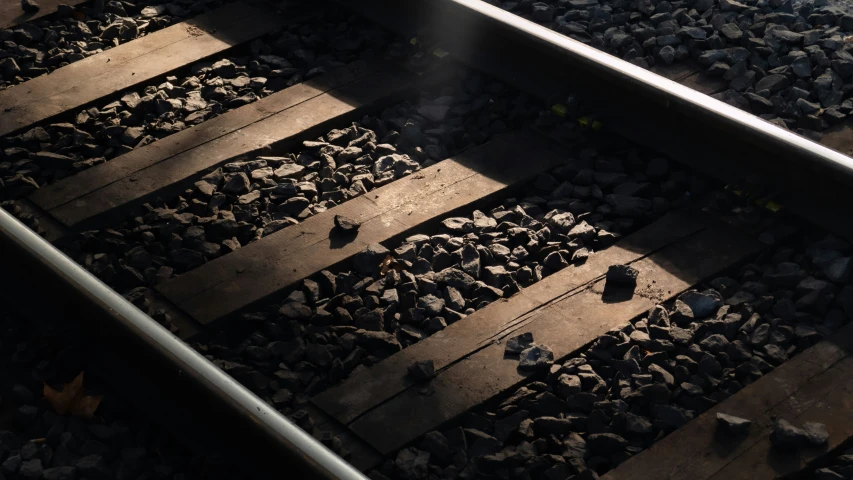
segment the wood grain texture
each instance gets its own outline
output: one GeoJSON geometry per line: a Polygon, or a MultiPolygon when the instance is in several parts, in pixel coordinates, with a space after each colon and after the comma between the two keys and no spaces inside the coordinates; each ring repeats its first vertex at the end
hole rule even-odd
{"type": "Polygon", "coordinates": [[[231,3],[211,12],[177,24],[139,39],[63,67],[51,73],[12,87],[0,92],[0,135],[7,135],[64,112],[78,108],[102,98],[148,81],[176,69],[272,31],[285,25],[285,19],[268,11],[240,3],[231,3]]]}
{"type": "Polygon", "coordinates": [[[11,28],[22,23],[35,20],[48,15],[55,13],[59,5],[63,4],[75,6],[86,2],[90,0],[38,0],[37,2],[40,8],[37,12],[27,13],[23,11],[19,0],[2,0],[0,3],[0,29],[11,28]]]}
{"type": "Polygon", "coordinates": [[[302,224],[287,228],[157,287],[162,293],[199,322],[206,323],[221,318],[357,253],[371,243],[380,243],[428,221],[439,218],[456,209],[478,201],[559,165],[566,157],[553,152],[543,137],[529,131],[500,137],[484,145],[410,175],[306,220],[302,224]],[[353,241],[343,242],[333,232],[333,217],[340,214],[362,222],[358,235],[353,241]],[[526,161],[517,161],[522,155],[526,161]]]}
{"type": "MultiPolygon", "coordinates": [[[[246,156],[277,148],[288,148],[323,131],[332,123],[345,122],[370,109],[380,109],[383,105],[410,93],[419,86],[411,74],[397,70],[393,72],[372,72],[355,81],[296,104],[268,117],[159,162],[146,166],[103,187],[50,210],[50,214],[69,227],[85,223],[93,224],[99,216],[119,217],[154,196],[168,197],[177,194],[193,179],[200,176],[207,170],[239,156],[246,156]]],[[[312,87],[302,87],[295,90],[297,96],[310,96],[316,93],[312,87]]],[[[136,159],[143,165],[158,158],[143,156],[136,159]]]]}
{"type": "Polygon", "coordinates": [[[348,423],[412,386],[413,382],[407,376],[407,367],[415,361],[432,360],[437,370],[447,367],[501,336],[502,332],[549,304],[601,278],[610,265],[632,263],[672,243],[699,232],[706,226],[703,217],[676,213],[671,214],[631,235],[607,250],[595,253],[583,264],[566,268],[523,290],[511,298],[499,300],[371,367],[356,374],[312,399],[314,403],[341,422],[348,423]]]}
{"type": "Polygon", "coordinates": [[[410,388],[350,423],[349,427],[380,452],[388,454],[483,402],[524,382],[529,374],[517,370],[517,359],[505,358],[503,340],[523,332],[531,332],[535,338],[552,348],[556,360],[562,359],[588,344],[602,334],[627,322],[657,304],[672,298],[701,280],[729,267],[761,249],[757,242],[725,227],[715,227],[686,238],[632,264],[640,273],[637,290],[628,298],[604,292],[604,280],[596,281],[576,293],[551,304],[502,332],[498,338],[443,370],[430,382],[434,392],[427,396],[421,394],[419,388],[410,388]],[[386,425],[396,425],[392,430],[386,425]]]}
{"type": "Polygon", "coordinates": [[[251,104],[232,110],[200,124],[186,129],[160,140],[38,190],[29,197],[31,201],[47,211],[72,202],[140,171],[221,138],[323,94],[364,77],[373,70],[366,62],[359,61],[308,81],[285,89],[251,104]]]}

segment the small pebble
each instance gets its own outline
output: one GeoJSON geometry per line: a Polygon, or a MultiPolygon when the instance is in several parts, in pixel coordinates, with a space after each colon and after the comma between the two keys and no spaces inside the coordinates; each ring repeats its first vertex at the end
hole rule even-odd
{"type": "Polygon", "coordinates": [[[40,8],[39,4],[34,0],[21,0],[22,10],[28,13],[32,13],[37,12],[40,8]]]}
{"type": "Polygon", "coordinates": [[[637,282],[637,278],[639,274],[638,270],[628,265],[611,265],[606,274],[606,285],[630,287],[635,287],[637,282]]]}
{"type": "Polygon", "coordinates": [[[533,336],[531,332],[526,332],[511,338],[507,341],[505,349],[505,354],[517,355],[532,345],[533,341],[533,336]]]}
{"type": "Polygon", "coordinates": [[[817,423],[806,423],[800,429],[784,419],[779,419],[776,423],[770,437],[771,443],[775,449],[786,451],[796,450],[808,446],[819,446],[823,445],[828,441],[829,435],[824,425],[817,423]]]}
{"type": "Polygon", "coordinates": [[[519,358],[519,368],[529,370],[548,368],[554,362],[554,356],[553,352],[549,347],[542,345],[533,345],[520,353],[519,358]]]}
{"type": "Polygon", "coordinates": [[[339,230],[344,233],[356,233],[362,224],[350,218],[340,215],[334,215],[334,221],[335,227],[339,230]]]}
{"type": "Polygon", "coordinates": [[[730,435],[739,436],[746,434],[748,432],[752,422],[748,420],[718,412],[716,415],[719,427],[730,435]]]}
{"type": "Polygon", "coordinates": [[[408,368],[408,372],[410,377],[417,382],[425,382],[435,377],[435,373],[434,362],[431,360],[425,360],[421,361],[417,361],[411,364],[408,368]]]}

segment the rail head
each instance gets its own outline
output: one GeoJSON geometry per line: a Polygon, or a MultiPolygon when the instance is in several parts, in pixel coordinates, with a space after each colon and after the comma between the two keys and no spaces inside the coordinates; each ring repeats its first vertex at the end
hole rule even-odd
{"type": "Polygon", "coordinates": [[[811,160],[853,178],[853,159],[843,154],[773,124],[742,110],[645,69],[563,35],[555,31],[480,0],[435,0],[435,5],[442,5],[446,8],[462,8],[480,16],[483,21],[492,22],[500,28],[528,38],[558,54],[566,55],[603,75],[619,78],[626,88],[634,89],[637,95],[649,95],[666,102],[666,107],[688,113],[707,116],[708,120],[727,124],[746,138],[751,138],[756,143],[766,145],[768,150],[811,160]]]}

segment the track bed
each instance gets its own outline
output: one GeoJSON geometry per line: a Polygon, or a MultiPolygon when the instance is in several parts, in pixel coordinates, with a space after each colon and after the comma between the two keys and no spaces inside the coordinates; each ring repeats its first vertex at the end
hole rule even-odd
{"type": "MultiPolygon", "coordinates": [[[[825,207],[822,200],[844,189],[843,161],[793,169],[804,151],[792,149],[765,178],[751,179],[787,142],[829,159],[829,151],[771,128],[776,143],[762,144],[745,135],[698,143],[690,127],[686,111],[702,126],[732,112],[712,102],[684,111],[659,91],[651,101],[621,89],[610,100],[583,75],[634,68],[601,58],[598,65],[559,42],[520,54],[507,25],[488,37],[500,17],[478,2],[469,39],[449,20],[444,37],[422,14],[471,3],[451,0],[407,6],[375,0],[356,5],[232,2],[155,5],[109,3],[99,14],[89,4],[59,8],[49,2],[26,24],[0,8],[0,33],[27,47],[1,59],[0,192],[4,207],[149,316],[150,329],[166,328],[226,374],[231,387],[207,387],[231,414],[262,429],[291,422],[372,479],[568,479],[845,477],[850,422],[851,246],[842,206],[825,207]],[[100,47],[84,34],[76,54],[50,50],[54,33],[85,26],[117,41],[100,47]],[[779,429],[824,424],[820,443],[778,447],[779,429]],[[740,437],[723,433],[717,413],[753,422],[740,437]],[[823,174],[827,164],[836,169],[819,193],[798,186],[823,174]],[[637,122],[648,102],[660,102],[647,122],[637,122]],[[633,275],[634,285],[620,284],[613,266],[633,275]]],[[[847,154],[848,83],[853,69],[846,36],[853,19],[834,7],[768,2],[570,2],[488,2],[655,73],[749,112],[847,154]]],[[[83,463],[78,473],[136,468],[134,454],[102,446],[101,428],[60,419],[37,402],[38,392],[9,377],[25,444],[9,436],[0,438],[3,474],[30,479],[32,469],[83,463]]],[[[80,359],[61,346],[59,373],[30,354],[27,339],[43,340],[20,321],[6,320],[21,342],[8,357],[46,382],[66,382],[80,359]]],[[[178,474],[200,467],[184,460],[144,462],[146,468],[178,474]]],[[[193,430],[197,416],[171,413],[179,429],[193,430]]],[[[554,33],[526,23],[523,30],[544,42],[554,33]]],[[[106,403],[103,424],[124,431],[106,403]]],[[[212,369],[189,378],[212,383],[212,369]]],[[[219,467],[205,457],[203,477],[219,467]]],[[[114,366],[95,378],[106,379],[124,367],[114,366]]],[[[163,346],[152,358],[174,360],[163,346]]]]}

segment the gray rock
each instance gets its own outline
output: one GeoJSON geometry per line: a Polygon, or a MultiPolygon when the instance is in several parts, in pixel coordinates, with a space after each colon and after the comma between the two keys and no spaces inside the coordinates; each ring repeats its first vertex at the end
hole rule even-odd
{"type": "Polygon", "coordinates": [[[532,426],[533,430],[537,436],[556,435],[560,436],[567,434],[573,430],[576,426],[572,418],[560,418],[548,416],[542,416],[534,419],[532,426]]]}
{"type": "Polygon", "coordinates": [[[467,233],[473,231],[474,225],[473,221],[467,218],[463,217],[452,217],[454,218],[449,218],[442,221],[442,225],[448,230],[455,233],[467,233]]]}
{"type": "Polygon", "coordinates": [[[616,194],[605,195],[605,201],[612,207],[615,214],[621,216],[633,218],[645,218],[652,210],[652,202],[643,198],[626,195],[616,194]]]}
{"type": "MultiPolygon", "coordinates": [[[[675,61],[676,51],[671,45],[667,45],[662,48],[658,53],[658,57],[667,65],[671,65],[675,61]]],[[[703,32],[700,28],[699,30],[704,34],[704,30],[703,32]]]]}
{"type": "Polygon", "coordinates": [[[689,307],[694,318],[699,319],[709,316],[715,313],[722,304],[722,300],[719,294],[711,289],[703,292],[691,291],[685,292],[677,298],[689,307]]]}
{"type": "Polygon", "coordinates": [[[553,271],[557,271],[562,269],[568,266],[568,263],[558,251],[550,252],[543,261],[543,265],[547,267],[553,271]]]}
{"type": "Polygon", "coordinates": [[[21,7],[24,12],[29,13],[34,13],[41,9],[40,8],[39,4],[34,0],[21,0],[21,7]]]}
{"type": "Polygon", "coordinates": [[[807,422],[803,424],[802,430],[805,432],[807,441],[814,446],[821,446],[827,443],[829,438],[829,434],[825,425],[813,422],[807,422]]]}
{"type": "Polygon", "coordinates": [[[361,225],[361,223],[350,218],[340,215],[334,215],[334,224],[336,228],[345,233],[353,233],[357,232],[361,225]]]}
{"type": "Polygon", "coordinates": [[[379,272],[381,263],[391,252],[379,243],[373,243],[353,257],[353,266],[358,272],[364,275],[372,275],[379,272]]]}
{"type": "Polygon", "coordinates": [[[506,442],[514,432],[516,432],[521,422],[529,417],[529,412],[525,410],[521,410],[501,419],[496,420],[494,424],[494,435],[497,440],[501,442],[506,442]]]}
{"type": "Polygon", "coordinates": [[[444,300],[431,294],[430,295],[426,295],[420,298],[418,302],[418,306],[426,311],[427,316],[435,316],[440,315],[444,308],[445,304],[444,300]]]}
{"type": "Polygon", "coordinates": [[[476,281],[473,277],[458,269],[450,267],[437,272],[434,277],[434,281],[437,283],[455,288],[464,292],[468,291],[473,286],[476,281]]]}
{"type": "Polygon", "coordinates": [[[231,177],[221,189],[223,193],[238,196],[248,193],[250,189],[250,182],[246,174],[242,172],[240,172],[231,176],[231,177]]]}
{"type": "Polygon", "coordinates": [[[546,369],[553,363],[554,359],[553,352],[547,346],[541,345],[534,345],[522,351],[519,355],[519,368],[532,370],[537,369],[546,369]]]}
{"type": "Polygon", "coordinates": [[[700,342],[701,347],[705,350],[715,353],[723,352],[728,348],[729,342],[724,335],[720,334],[714,334],[707,337],[700,342]]]}
{"type": "Polygon", "coordinates": [[[569,212],[561,213],[551,216],[548,220],[548,225],[554,228],[560,232],[569,232],[575,224],[575,219],[573,215],[569,212]]]}
{"type": "Polygon", "coordinates": [[[840,257],[829,262],[823,267],[823,271],[827,278],[836,283],[843,283],[848,281],[851,264],[851,257],[840,257]]]}
{"type": "Polygon", "coordinates": [[[427,478],[430,457],[430,453],[414,448],[406,448],[399,451],[395,460],[394,465],[399,473],[400,477],[404,480],[421,480],[427,478]]]}
{"type": "Polygon", "coordinates": [[[725,432],[731,435],[739,436],[748,433],[750,427],[752,422],[748,420],[718,412],[716,416],[718,422],[718,426],[725,432]]]}
{"type": "Polygon", "coordinates": [[[507,341],[505,349],[506,354],[514,355],[519,354],[523,351],[531,347],[533,343],[533,336],[531,332],[526,332],[510,338],[507,341]]]}
{"type": "Polygon", "coordinates": [[[605,456],[605,457],[623,452],[628,445],[628,442],[621,436],[611,433],[596,433],[588,436],[586,440],[587,447],[593,454],[605,456]]]}
{"type": "Polygon", "coordinates": [[[809,445],[816,446],[824,445],[828,440],[829,435],[824,425],[816,423],[808,423],[804,424],[803,428],[798,428],[783,419],[778,419],[770,436],[771,443],[774,448],[785,451],[795,450],[809,445]]]}
{"type": "Polygon", "coordinates": [[[789,80],[782,75],[772,74],[773,75],[768,75],[757,82],[755,86],[755,91],[759,92],[763,90],[767,90],[771,92],[771,94],[777,93],[789,86],[789,80]]]}
{"type": "Polygon", "coordinates": [[[434,362],[431,360],[425,360],[421,361],[417,361],[408,366],[408,373],[411,378],[417,382],[425,382],[435,377],[435,373],[434,362]]]}
{"type": "Polygon", "coordinates": [[[626,412],[625,417],[625,430],[630,433],[643,435],[643,434],[653,433],[653,427],[650,421],[645,417],[626,412]]]}
{"type": "Polygon", "coordinates": [[[654,405],[652,410],[656,423],[667,429],[676,429],[687,423],[688,419],[679,408],[671,405],[654,405]]]}
{"type": "Polygon", "coordinates": [[[450,461],[453,453],[449,445],[449,442],[446,436],[441,433],[436,431],[432,431],[425,434],[421,443],[418,449],[428,452],[431,460],[434,460],[441,464],[445,464],[450,461]]]}
{"type": "Polygon", "coordinates": [[[608,268],[606,275],[606,285],[633,287],[636,287],[637,278],[639,274],[638,270],[628,265],[613,265],[608,268]]]}
{"type": "Polygon", "coordinates": [[[23,461],[18,472],[18,478],[29,480],[36,480],[42,478],[44,470],[41,459],[36,458],[24,461],[23,461]]]}
{"type": "Polygon", "coordinates": [[[359,330],[355,332],[358,344],[368,350],[374,350],[379,349],[386,350],[393,353],[401,350],[402,347],[394,335],[383,331],[375,331],[359,330]]]}

